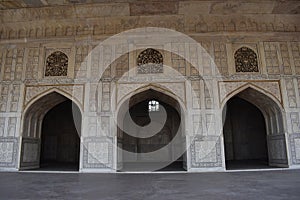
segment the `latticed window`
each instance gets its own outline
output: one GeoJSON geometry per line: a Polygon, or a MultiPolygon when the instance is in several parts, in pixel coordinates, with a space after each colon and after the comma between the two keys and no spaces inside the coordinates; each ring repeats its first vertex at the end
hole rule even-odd
{"type": "Polygon", "coordinates": [[[236,72],[257,72],[259,71],[258,66],[257,56],[255,52],[251,49],[247,47],[242,47],[236,51],[234,55],[235,61],[236,72]]]}
{"type": "Polygon", "coordinates": [[[139,74],[158,73],[162,73],[163,71],[163,58],[162,54],[158,51],[151,48],[148,48],[140,53],[137,59],[137,63],[138,67],[137,71],[139,74]]]}
{"type": "Polygon", "coordinates": [[[47,57],[46,62],[45,76],[67,76],[68,62],[68,57],[63,53],[59,51],[56,51],[47,57]]]}
{"type": "Polygon", "coordinates": [[[148,111],[150,112],[154,112],[159,111],[159,102],[154,100],[152,100],[148,102],[148,111]]]}

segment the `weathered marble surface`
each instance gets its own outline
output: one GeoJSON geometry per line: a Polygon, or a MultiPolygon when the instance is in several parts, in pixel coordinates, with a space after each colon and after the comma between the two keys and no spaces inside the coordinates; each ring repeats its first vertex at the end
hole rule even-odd
{"type": "MultiPolygon", "coordinates": [[[[224,169],[224,147],[222,139],[222,110],[228,99],[237,94],[245,95],[268,113],[274,112],[278,125],[269,119],[268,123],[271,128],[269,134],[270,145],[272,162],[292,166],[300,165],[299,135],[300,131],[300,15],[297,9],[298,1],[265,1],[246,3],[235,1],[222,2],[218,1],[176,1],[146,2],[121,0],[114,3],[109,3],[61,5],[60,1],[46,1],[32,5],[19,1],[15,3],[0,3],[0,54],[0,149],[0,167],[15,169],[22,167],[18,165],[19,160],[26,162],[24,167],[36,166],[39,161],[33,159],[39,154],[38,150],[30,153],[33,147],[27,145],[32,141],[38,144],[39,136],[38,132],[26,134],[27,120],[36,122],[34,131],[39,129],[39,118],[26,119],[25,113],[40,98],[52,92],[56,92],[65,97],[73,100],[80,107],[83,117],[81,156],[81,170],[116,170],[116,145],[117,136],[114,120],[117,111],[126,97],[145,88],[154,89],[178,99],[180,105],[189,111],[186,117],[186,137],[188,148],[187,169],[197,171],[215,169],[224,169]],[[138,74],[134,69],[137,57],[146,41],[119,43],[117,39],[113,45],[108,45],[97,48],[98,44],[111,36],[131,29],[150,26],[172,29],[183,33],[197,41],[203,48],[201,49],[192,44],[187,44],[179,40],[167,45],[150,46],[163,54],[164,70],[157,75],[149,74],[138,74]],[[257,55],[258,72],[236,72],[234,54],[240,47],[250,48],[257,55]],[[68,58],[68,70],[66,76],[45,76],[45,66],[47,57],[56,51],[62,51],[68,58]],[[241,94],[248,87],[259,93],[241,94]],[[214,146],[211,152],[205,152],[205,146],[214,146]],[[110,66],[104,71],[100,66],[110,66]],[[172,73],[172,79],[165,78],[172,73]],[[49,6],[36,9],[44,4],[49,6]],[[253,94],[259,95],[256,101],[253,94]],[[24,157],[25,151],[30,152],[24,157]]],[[[56,103],[57,99],[44,105],[49,109],[56,103]]],[[[165,30],[160,30],[156,35],[163,34],[165,30]]],[[[145,33],[136,31],[137,36],[145,33]]]]}

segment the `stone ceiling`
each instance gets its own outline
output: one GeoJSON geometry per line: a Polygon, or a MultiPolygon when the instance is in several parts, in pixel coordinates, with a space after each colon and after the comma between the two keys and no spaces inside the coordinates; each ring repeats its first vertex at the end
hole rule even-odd
{"type": "MultiPolygon", "coordinates": [[[[49,6],[66,5],[80,4],[87,3],[101,3],[105,2],[107,3],[112,1],[108,0],[0,0],[0,9],[16,9],[20,8],[37,7],[49,6]]],[[[114,2],[122,2],[122,0],[118,0],[114,2]]]]}
{"type": "MultiPolygon", "coordinates": [[[[218,8],[215,10],[211,10],[210,13],[223,14],[225,8],[229,13],[234,12],[236,8],[241,7],[247,7],[248,9],[243,11],[243,13],[256,13],[256,10],[262,10],[260,9],[268,10],[267,14],[268,13],[273,14],[300,14],[300,0],[226,0],[197,0],[202,2],[204,7],[208,4],[212,7],[218,8]]],[[[175,3],[180,6],[180,2],[186,2],[189,0],[0,0],[0,10],[16,9],[23,8],[42,7],[61,6],[65,6],[79,4],[107,3],[113,3],[111,2],[119,3],[123,2],[130,3],[130,6],[134,6],[136,4],[147,4],[156,2],[162,4],[169,2],[175,3]]]]}

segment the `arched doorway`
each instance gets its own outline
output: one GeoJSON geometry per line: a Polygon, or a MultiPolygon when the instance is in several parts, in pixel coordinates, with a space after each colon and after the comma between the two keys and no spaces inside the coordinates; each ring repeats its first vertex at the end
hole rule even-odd
{"type": "Polygon", "coordinates": [[[79,136],[73,119],[72,104],[72,100],[67,100],[57,105],[47,112],[43,120],[42,126],[41,141],[40,168],[46,169],[69,170],[78,170],[79,168],[80,137],[79,136]]]}
{"type": "Polygon", "coordinates": [[[22,144],[21,148],[20,169],[37,169],[53,171],[75,171],[79,170],[80,139],[81,129],[81,113],[79,107],[68,98],[56,92],[52,92],[40,98],[32,104],[26,111],[23,120],[22,144]]]}
{"type": "Polygon", "coordinates": [[[282,114],[280,107],[271,98],[256,90],[251,88],[247,88],[234,96],[228,100],[223,110],[223,130],[225,154],[226,169],[257,169],[273,167],[287,167],[288,165],[286,151],[285,134],[284,134],[282,114]]]}
{"type": "Polygon", "coordinates": [[[120,109],[118,116],[119,123],[118,124],[118,171],[183,171],[186,165],[185,138],[182,123],[185,119],[181,119],[181,112],[179,103],[174,99],[167,95],[157,91],[150,89],[149,90],[139,93],[131,97],[120,109]],[[158,128],[153,133],[150,126],[151,123],[155,124],[154,129],[158,128]],[[149,129],[144,127],[150,127],[149,129]]]}

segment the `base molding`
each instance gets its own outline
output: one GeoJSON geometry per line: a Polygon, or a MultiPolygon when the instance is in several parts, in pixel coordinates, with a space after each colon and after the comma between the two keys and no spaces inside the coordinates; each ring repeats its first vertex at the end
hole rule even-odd
{"type": "Polygon", "coordinates": [[[113,169],[89,169],[83,168],[85,169],[80,169],[79,172],[82,173],[116,173],[117,171],[113,169]]]}
{"type": "Polygon", "coordinates": [[[289,169],[300,169],[300,165],[299,164],[297,165],[292,165],[287,168],[289,169]]]}
{"type": "Polygon", "coordinates": [[[227,170],[223,167],[214,167],[210,168],[192,168],[188,169],[187,173],[188,171],[188,173],[190,172],[194,173],[192,172],[224,172],[227,170]]]}
{"type": "Polygon", "coordinates": [[[0,172],[17,172],[20,171],[16,168],[5,168],[1,167],[0,170],[0,172]]]}

